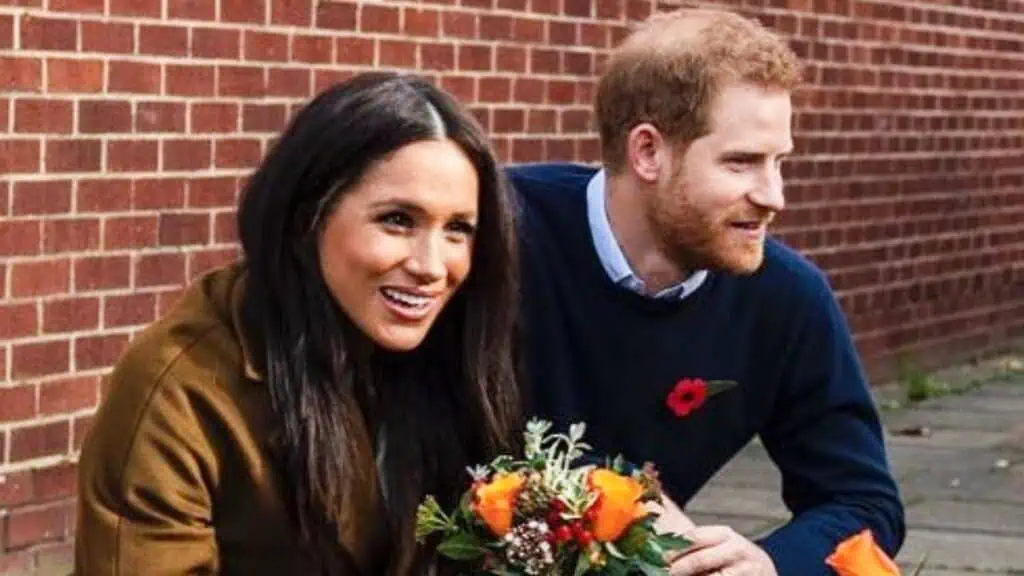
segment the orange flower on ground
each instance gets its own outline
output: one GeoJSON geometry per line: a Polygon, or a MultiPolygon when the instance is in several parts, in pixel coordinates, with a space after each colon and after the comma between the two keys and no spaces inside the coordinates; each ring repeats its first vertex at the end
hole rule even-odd
{"type": "Polygon", "coordinates": [[[591,486],[598,492],[599,497],[592,507],[593,513],[593,523],[591,531],[596,541],[616,541],[633,522],[646,516],[648,512],[640,501],[644,493],[644,487],[635,479],[621,475],[607,469],[595,469],[590,474],[589,479],[591,486]]]}
{"type": "Polygon", "coordinates": [[[514,504],[525,481],[524,477],[518,474],[496,475],[491,482],[480,485],[476,490],[473,508],[476,514],[480,517],[493,533],[502,537],[510,531],[513,519],[514,504]]]}
{"type": "Polygon", "coordinates": [[[900,576],[900,569],[875,542],[872,533],[868,530],[864,530],[840,543],[832,554],[826,559],[826,563],[837,571],[840,576],[900,576]]]}

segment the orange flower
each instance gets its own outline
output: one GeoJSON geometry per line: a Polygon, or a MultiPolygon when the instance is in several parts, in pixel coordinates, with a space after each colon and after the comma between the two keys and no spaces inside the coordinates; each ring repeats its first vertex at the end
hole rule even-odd
{"type": "Polygon", "coordinates": [[[621,475],[607,469],[595,469],[589,476],[590,485],[598,492],[599,496],[593,507],[593,524],[591,531],[596,541],[616,541],[633,522],[646,516],[647,512],[640,500],[644,492],[643,486],[632,478],[621,475]]]}
{"type": "Polygon", "coordinates": [[[837,571],[840,576],[900,576],[899,568],[874,541],[872,533],[866,529],[845,540],[838,545],[833,553],[826,559],[826,563],[837,571]]]}
{"type": "Polygon", "coordinates": [[[497,475],[491,482],[480,485],[475,491],[475,500],[473,508],[476,513],[492,531],[496,535],[503,536],[511,530],[515,501],[525,481],[521,475],[517,474],[497,475]]]}

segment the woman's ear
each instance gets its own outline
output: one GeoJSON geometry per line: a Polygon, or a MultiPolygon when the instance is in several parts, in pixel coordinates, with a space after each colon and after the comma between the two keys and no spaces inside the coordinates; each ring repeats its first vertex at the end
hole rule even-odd
{"type": "Polygon", "coordinates": [[[657,128],[649,123],[641,123],[631,129],[628,135],[626,144],[627,164],[632,171],[641,181],[651,184],[657,183],[666,167],[669,158],[666,141],[657,128]]]}

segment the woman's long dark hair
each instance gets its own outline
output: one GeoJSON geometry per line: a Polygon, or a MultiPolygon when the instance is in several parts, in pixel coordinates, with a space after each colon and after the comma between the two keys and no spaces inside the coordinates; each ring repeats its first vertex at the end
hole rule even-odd
{"type": "Polygon", "coordinates": [[[351,570],[351,557],[337,539],[346,507],[345,487],[378,473],[390,541],[384,555],[392,560],[387,572],[399,570],[399,563],[415,554],[413,531],[416,505],[427,492],[452,505],[468,483],[465,466],[485,460],[515,444],[520,407],[512,356],[518,284],[512,217],[504,181],[481,129],[453,99],[423,79],[387,73],[366,73],[326,90],[299,111],[248,183],[239,210],[240,237],[248,272],[243,306],[247,335],[269,390],[279,426],[275,449],[285,481],[294,498],[295,520],[306,545],[324,574],[351,570]],[[327,288],[317,261],[317,245],[326,215],[372,165],[403,146],[422,140],[447,138],[459,145],[476,168],[479,180],[478,225],[469,274],[416,351],[401,354],[375,349],[344,315],[327,288]],[[360,470],[355,457],[360,439],[370,438],[378,470],[360,470]]]}

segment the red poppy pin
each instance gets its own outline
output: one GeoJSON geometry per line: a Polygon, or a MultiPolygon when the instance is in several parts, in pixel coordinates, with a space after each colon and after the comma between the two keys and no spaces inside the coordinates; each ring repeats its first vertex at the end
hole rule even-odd
{"type": "Polygon", "coordinates": [[[682,418],[687,416],[704,404],[707,398],[734,386],[736,382],[718,380],[709,382],[698,378],[684,378],[675,385],[666,397],[666,405],[675,416],[682,418]]]}

